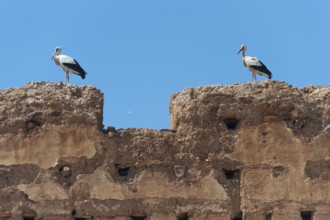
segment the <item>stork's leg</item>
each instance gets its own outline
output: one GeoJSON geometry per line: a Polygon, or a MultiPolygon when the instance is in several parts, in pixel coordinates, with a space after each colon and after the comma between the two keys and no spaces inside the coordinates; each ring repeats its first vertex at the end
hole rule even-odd
{"type": "Polygon", "coordinates": [[[256,80],[256,73],[254,72],[252,72],[252,82],[255,82],[256,80]]]}
{"type": "Polygon", "coordinates": [[[69,81],[69,72],[66,71],[66,82],[68,85],[69,81]]]}

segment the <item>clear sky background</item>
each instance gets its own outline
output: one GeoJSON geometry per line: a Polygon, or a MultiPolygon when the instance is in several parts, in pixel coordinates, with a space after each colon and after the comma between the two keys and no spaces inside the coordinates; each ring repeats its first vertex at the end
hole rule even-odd
{"type": "MultiPolygon", "coordinates": [[[[330,0],[292,0],[278,0],[274,1],[256,0],[238,0],[234,1],[216,0],[89,0],[0,0],[0,89],[22,86],[31,81],[48,81],[52,82],[65,81],[64,72],[50,58],[56,46],[61,46],[63,53],[76,59],[88,73],[85,80],[71,73],[70,82],[74,85],[92,85],[98,87],[105,94],[104,125],[119,128],[131,127],[160,129],[170,127],[169,112],[170,95],[186,88],[208,85],[251,82],[251,73],[242,65],[241,56],[236,53],[244,42],[248,47],[246,54],[256,56],[272,71],[274,80],[282,80],[299,88],[308,85],[329,86],[330,79],[330,0]]],[[[257,76],[257,80],[266,80],[265,76],[257,76]]]]}

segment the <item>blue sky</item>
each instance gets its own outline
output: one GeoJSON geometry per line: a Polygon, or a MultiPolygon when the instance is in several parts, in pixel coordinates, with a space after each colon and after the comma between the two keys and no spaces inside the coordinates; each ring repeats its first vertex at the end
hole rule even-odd
{"type": "MultiPolygon", "coordinates": [[[[299,88],[308,85],[317,85],[326,86],[330,84],[329,56],[330,46],[330,0],[309,1],[305,0],[294,1],[282,0],[273,1],[257,0],[222,1],[218,0],[168,0],[164,1],[146,0],[97,0],[93,1],[73,0],[58,0],[54,1],[36,0],[1,0],[0,5],[1,48],[0,53],[0,74],[1,78],[0,89],[22,86],[31,81],[47,81],[56,82],[65,80],[64,73],[50,58],[56,46],[61,46],[63,53],[74,57],[88,73],[85,80],[71,74],[70,83],[76,85],[92,85],[101,89],[105,96],[104,117],[104,125],[119,128],[135,127],[160,129],[170,127],[169,112],[170,95],[186,88],[206,85],[251,82],[251,73],[242,66],[241,56],[236,53],[244,42],[248,47],[246,54],[256,56],[272,71],[274,80],[282,80],[299,88]]],[[[266,78],[257,76],[258,81],[266,78]]]]}

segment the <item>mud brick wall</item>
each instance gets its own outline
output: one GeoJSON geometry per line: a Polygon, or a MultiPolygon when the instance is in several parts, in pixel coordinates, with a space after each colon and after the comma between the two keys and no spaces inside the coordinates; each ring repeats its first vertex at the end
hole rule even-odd
{"type": "Polygon", "coordinates": [[[103,127],[103,93],[96,88],[89,86],[80,87],[58,83],[34,82],[19,88],[0,91],[0,219],[35,220],[69,220],[73,219],[124,220],[248,220],[309,220],[325,220],[330,218],[330,88],[312,86],[299,89],[280,81],[264,81],[255,83],[238,84],[229,86],[219,85],[190,88],[171,96],[170,107],[171,128],[162,130],[103,127]]]}

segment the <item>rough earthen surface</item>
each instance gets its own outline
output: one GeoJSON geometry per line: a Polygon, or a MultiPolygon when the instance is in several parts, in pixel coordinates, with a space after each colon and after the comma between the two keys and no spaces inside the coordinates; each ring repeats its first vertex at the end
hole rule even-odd
{"type": "Polygon", "coordinates": [[[30,83],[20,88],[0,91],[0,219],[70,219],[135,220],[139,219],[172,220],[237,220],[241,219],[258,220],[307,219],[312,215],[314,220],[329,220],[330,212],[330,143],[330,88],[313,86],[297,89],[283,82],[273,81],[231,85],[217,85],[187,89],[172,96],[170,106],[172,128],[163,130],[137,129],[133,128],[120,130],[111,127],[103,130],[103,94],[95,87],[78,87],[56,83],[30,83]]]}

